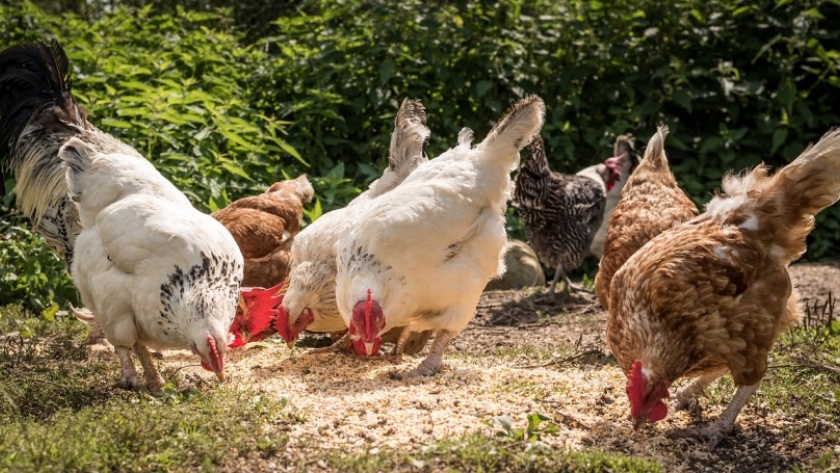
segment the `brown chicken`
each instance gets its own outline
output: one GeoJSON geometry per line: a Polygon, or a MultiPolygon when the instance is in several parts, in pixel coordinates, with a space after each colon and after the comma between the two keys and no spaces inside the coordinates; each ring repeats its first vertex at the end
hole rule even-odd
{"type": "Polygon", "coordinates": [[[739,176],[728,175],[723,182],[723,195],[716,196],[707,206],[705,213],[656,237],[627,260],[614,277],[611,289],[606,340],[628,380],[626,389],[636,427],[665,417],[668,409],[661,400],[667,397],[670,384],[682,377],[697,378],[676,394],[679,407],[683,407],[712,381],[729,371],[737,388],[733,400],[717,420],[704,428],[672,431],[671,435],[704,438],[714,445],[733,429],[736,417],[766,372],[768,353],[780,333],[794,325],[801,315],[797,294],[792,287],[788,266],[806,251],[806,238],[814,226],[814,215],[840,198],[840,130],[833,130],[786,167],[771,176],[764,164],[739,176]]]}
{"type": "Polygon", "coordinates": [[[697,215],[698,211],[697,207],[683,192],[678,186],[676,180],[669,167],[664,148],[664,141],[668,131],[668,127],[660,126],[649,142],[642,161],[629,178],[622,192],[620,200],[609,220],[604,252],[595,281],[596,294],[603,307],[608,308],[610,286],[613,276],[631,256],[646,243],[664,231],[697,215]]]}
{"type": "Polygon", "coordinates": [[[277,182],[268,188],[265,193],[236,200],[227,207],[211,214],[230,231],[237,243],[245,259],[243,287],[272,287],[283,281],[287,277],[291,245],[294,237],[299,231],[304,203],[310,202],[314,194],[313,188],[305,174],[294,179],[277,182]]]}

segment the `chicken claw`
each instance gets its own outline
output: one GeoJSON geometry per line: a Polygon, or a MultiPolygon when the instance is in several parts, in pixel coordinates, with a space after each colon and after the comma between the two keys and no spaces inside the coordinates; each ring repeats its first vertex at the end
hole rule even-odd
{"type": "Polygon", "coordinates": [[[749,398],[756,389],[758,384],[750,386],[739,386],[731,402],[724,412],[720,415],[716,421],[706,427],[689,429],[675,429],[668,432],[668,436],[679,438],[693,438],[706,439],[709,449],[714,449],[719,442],[725,437],[740,428],[735,423],[735,419],[749,398]]]}
{"type": "Polygon", "coordinates": [[[316,348],[307,351],[304,355],[305,356],[326,353],[336,353],[346,349],[348,347],[349,347],[352,341],[349,332],[347,333],[331,345],[326,347],[316,348]]]}
{"type": "Polygon", "coordinates": [[[121,363],[121,376],[120,381],[115,385],[120,388],[137,391],[141,388],[141,386],[137,378],[136,370],[130,352],[130,348],[124,347],[115,347],[115,351],[119,358],[121,363]]]}
{"type": "Polygon", "coordinates": [[[455,332],[444,330],[437,331],[429,354],[415,369],[408,372],[400,373],[394,373],[393,378],[401,380],[404,379],[421,377],[434,375],[440,372],[443,366],[443,354],[450,341],[454,338],[455,332]]]}

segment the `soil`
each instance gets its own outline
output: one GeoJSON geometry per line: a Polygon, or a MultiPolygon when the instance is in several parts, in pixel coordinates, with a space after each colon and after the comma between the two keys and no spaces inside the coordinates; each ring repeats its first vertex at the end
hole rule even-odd
{"type": "MultiPolygon", "coordinates": [[[[285,454],[292,458],[318,458],[327,449],[343,452],[369,453],[385,447],[414,452],[436,439],[473,432],[494,433],[487,421],[497,416],[512,416],[515,425],[524,426],[527,414],[538,412],[548,416],[561,430],[542,439],[551,446],[564,449],[596,448],[607,452],[633,454],[661,461],[664,471],[789,471],[799,464],[811,462],[832,449],[840,456],[840,446],[826,443],[831,434],[804,438],[788,435],[789,428],[809,421],[748,403],[738,418],[741,430],[722,441],[713,451],[698,441],[665,437],[670,428],[697,425],[717,417],[728,401],[709,405],[708,399],[701,400],[700,413],[676,412],[656,424],[634,432],[630,423],[624,387],[626,381],[607,348],[603,334],[606,315],[592,294],[580,293],[558,304],[541,290],[488,291],[482,297],[473,323],[453,341],[446,355],[447,368],[435,377],[398,381],[390,375],[413,368],[426,354],[404,357],[402,365],[396,367],[384,359],[366,360],[340,354],[305,355],[306,348],[297,348],[292,355],[282,342],[270,341],[231,353],[229,382],[275,397],[289,397],[290,408],[299,410],[307,420],[290,427],[290,443],[285,454]]],[[[840,293],[840,263],[794,265],[790,271],[805,303],[823,305],[830,293],[840,293]]],[[[234,470],[283,469],[283,462],[275,458],[269,466],[256,457],[230,467],[234,470]]],[[[198,376],[202,370],[186,366],[195,362],[187,352],[167,352],[164,363],[182,365],[198,376]]],[[[828,427],[838,433],[838,425],[828,427]]]]}

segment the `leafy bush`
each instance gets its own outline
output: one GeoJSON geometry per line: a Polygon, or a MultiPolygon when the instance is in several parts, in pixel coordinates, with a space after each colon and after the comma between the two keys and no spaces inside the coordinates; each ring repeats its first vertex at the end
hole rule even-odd
{"type": "Polygon", "coordinates": [[[39,236],[34,234],[23,225],[23,218],[19,216],[10,221],[0,220],[0,307],[13,302],[22,303],[25,307],[50,319],[55,315],[60,305],[69,302],[79,305],[77,292],[66,271],[64,262],[39,236]]]}
{"type": "MultiPolygon", "coordinates": [[[[633,132],[643,144],[661,122],[672,129],[667,145],[672,166],[682,186],[698,204],[709,200],[725,171],[745,169],[763,161],[777,166],[789,161],[832,126],[840,124],[840,109],[834,105],[840,88],[840,32],[826,20],[840,14],[837,0],[678,0],[665,4],[648,0],[587,1],[513,0],[441,2],[325,1],[301,2],[273,22],[274,35],[246,42],[242,36],[248,25],[235,25],[228,10],[214,13],[187,11],[177,5],[196,5],[185,0],[163,8],[158,0],[133,0],[127,4],[147,7],[108,12],[113,2],[91,0],[86,13],[105,11],[92,23],[72,14],[48,15],[31,4],[0,7],[0,46],[44,37],[50,31],[65,43],[74,71],[76,96],[90,109],[92,121],[140,149],[200,207],[210,211],[284,176],[309,171],[319,199],[309,217],[345,204],[385,167],[393,116],[402,97],[416,97],[426,104],[432,136],[429,151],[433,157],[454,143],[457,130],[468,125],[481,138],[514,98],[534,92],[546,99],[548,114],[544,135],[554,169],[571,172],[607,157],[615,134],[633,132]]],[[[809,243],[808,259],[837,257],[840,240],[840,206],[821,213],[809,243]]],[[[521,237],[521,224],[513,217],[508,230],[521,237]]]]}
{"type": "MultiPolygon", "coordinates": [[[[384,164],[392,114],[402,96],[419,97],[427,107],[432,134],[431,155],[435,155],[453,143],[460,126],[471,126],[480,138],[513,99],[527,93],[538,93],[547,101],[548,115],[544,133],[554,169],[571,172],[607,157],[615,134],[633,132],[644,144],[660,122],[668,124],[672,132],[667,144],[674,171],[685,190],[697,203],[707,202],[726,170],[750,168],[762,161],[777,165],[789,161],[829,128],[840,123],[840,110],[835,105],[840,86],[840,34],[826,19],[840,15],[837,1],[741,0],[680,0],[666,4],[644,0],[554,2],[550,0],[434,3],[412,0],[401,2],[319,1],[302,5],[296,13],[277,19],[279,36],[265,40],[277,53],[260,105],[291,121],[288,140],[320,170],[332,169],[340,162],[356,184],[370,179],[384,164]]],[[[840,233],[840,207],[823,212],[810,242],[809,258],[836,257],[840,233]]]]}

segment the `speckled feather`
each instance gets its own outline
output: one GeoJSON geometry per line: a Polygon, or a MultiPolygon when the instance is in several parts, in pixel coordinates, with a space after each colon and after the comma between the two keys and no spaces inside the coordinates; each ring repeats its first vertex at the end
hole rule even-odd
{"type": "Polygon", "coordinates": [[[521,166],[517,173],[513,201],[524,222],[526,238],[543,263],[555,268],[559,266],[566,271],[574,269],[580,265],[602,221],[606,202],[606,188],[604,182],[598,182],[588,177],[558,173],[550,170],[542,138],[537,135],[528,147],[530,156],[521,166]]]}

